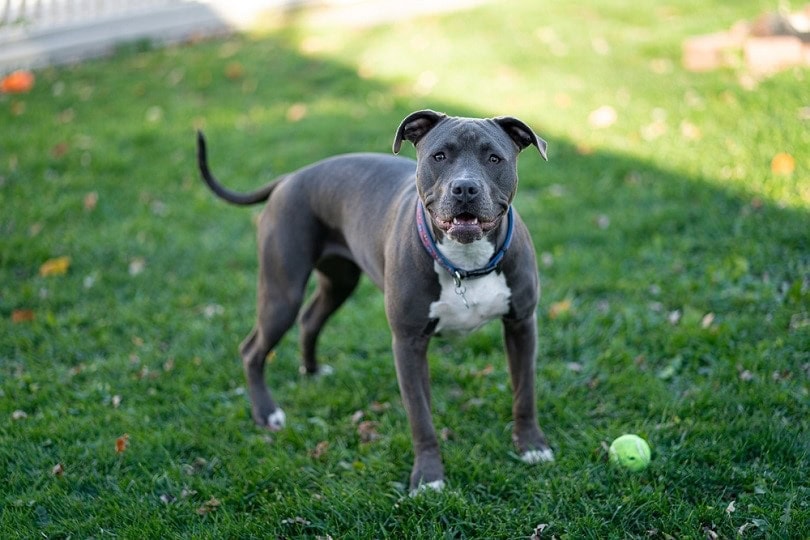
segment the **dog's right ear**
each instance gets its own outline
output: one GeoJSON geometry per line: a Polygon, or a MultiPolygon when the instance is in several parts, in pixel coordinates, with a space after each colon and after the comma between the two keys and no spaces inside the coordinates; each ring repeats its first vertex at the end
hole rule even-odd
{"type": "Polygon", "coordinates": [[[401,148],[402,141],[407,140],[415,145],[422,137],[442,120],[448,116],[444,114],[427,109],[411,113],[401,123],[397,131],[393,145],[393,153],[398,154],[401,148]]]}

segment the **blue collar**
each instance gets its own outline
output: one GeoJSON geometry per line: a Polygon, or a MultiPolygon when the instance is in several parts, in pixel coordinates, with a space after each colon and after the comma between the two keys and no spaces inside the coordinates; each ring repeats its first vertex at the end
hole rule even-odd
{"type": "Polygon", "coordinates": [[[507,212],[507,226],[506,237],[502,246],[490,259],[484,267],[471,270],[462,269],[456,266],[440,252],[429,230],[423,204],[417,198],[416,213],[417,230],[422,244],[427,253],[448,272],[459,287],[461,279],[471,279],[483,277],[498,269],[501,262],[512,241],[514,223],[513,210],[510,205],[507,212]]]}

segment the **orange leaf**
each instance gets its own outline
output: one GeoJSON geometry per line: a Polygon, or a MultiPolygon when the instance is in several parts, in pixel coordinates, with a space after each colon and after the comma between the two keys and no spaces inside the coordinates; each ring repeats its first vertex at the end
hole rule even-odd
{"type": "Polygon", "coordinates": [[[91,211],[95,209],[97,205],[98,199],[98,193],[94,191],[86,194],[83,199],[84,207],[86,211],[91,211]]]}
{"type": "Polygon", "coordinates": [[[115,449],[116,453],[122,453],[126,450],[128,446],[129,436],[128,434],[124,434],[116,439],[115,445],[115,449]]]}
{"type": "Polygon", "coordinates": [[[556,319],[561,316],[568,314],[572,309],[572,302],[567,299],[552,304],[549,309],[549,317],[552,319],[556,319]]]}
{"type": "Polygon", "coordinates": [[[795,168],[795,160],[793,156],[786,152],[781,152],[774,156],[771,162],[771,169],[774,174],[781,175],[788,175],[792,174],[795,168]]]}
{"type": "Polygon", "coordinates": [[[41,265],[39,272],[42,277],[47,277],[51,276],[62,275],[66,273],[70,266],[71,261],[70,257],[65,256],[51,259],[50,259],[41,265]]]}
{"type": "Polygon", "coordinates": [[[35,317],[34,311],[29,309],[19,309],[17,310],[13,310],[12,315],[12,322],[16,324],[33,321],[35,317]]]}
{"type": "Polygon", "coordinates": [[[35,79],[34,75],[30,71],[22,70],[13,72],[0,80],[0,92],[5,93],[25,93],[31,90],[34,85],[35,79]]]}

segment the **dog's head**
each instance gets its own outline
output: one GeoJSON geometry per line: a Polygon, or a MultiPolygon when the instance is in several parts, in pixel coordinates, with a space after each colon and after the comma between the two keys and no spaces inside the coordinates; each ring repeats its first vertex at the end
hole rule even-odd
{"type": "Polygon", "coordinates": [[[403,120],[397,131],[393,145],[393,153],[398,153],[404,139],[412,142],[417,150],[417,191],[432,220],[434,227],[453,240],[466,244],[480,239],[488,232],[496,228],[505,214],[515,195],[517,187],[517,156],[526,146],[535,145],[545,160],[547,143],[520,120],[510,117],[483,119],[452,117],[430,110],[413,112],[403,120]]]}

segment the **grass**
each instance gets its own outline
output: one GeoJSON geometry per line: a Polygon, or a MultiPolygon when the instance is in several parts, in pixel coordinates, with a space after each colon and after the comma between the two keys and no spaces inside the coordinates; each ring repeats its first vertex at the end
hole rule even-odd
{"type": "Polygon", "coordinates": [[[471,11],[354,30],[293,19],[278,30],[165,49],[130,47],[105,60],[39,71],[33,92],[0,99],[0,537],[144,537],[527,538],[543,523],[542,538],[807,538],[810,534],[810,151],[810,130],[798,111],[807,105],[807,69],[788,70],[746,89],[739,68],[695,75],[680,68],[680,41],[690,35],[714,31],[773,7],[770,2],[674,2],[667,6],[607,2],[486,4],[471,11]],[[554,465],[527,468],[514,458],[510,441],[510,396],[499,326],[493,323],[465,340],[435,340],[430,353],[435,422],[448,436],[442,447],[450,487],[442,493],[409,498],[405,490],[412,456],[407,421],[398,394],[381,296],[367,280],[322,335],[321,352],[336,374],[310,381],[299,377],[295,330],[278,347],[267,374],[288,415],[288,429],[272,436],[251,424],[236,347],[252,325],[256,268],[253,210],[235,210],[214,199],[196,178],[193,128],[205,127],[213,167],[228,184],[245,190],[319,158],[347,151],[388,151],[397,123],[410,111],[426,107],[467,116],[515,115],[533,125],[550,143],[550,163],[528,152],[520,161],[521,185],[516,204],[532,232],[541,263],[540,348],[537,377],[539,418],[558,456],[554,465]],[[605,445],[624,432],[638,433],[653,446],[653,464],[640,475],[624,474],[607,466],[605,445]],[[377,424],[378,440],[363,444],[351,417],[358,410],[377,424]],[[605,130],[590,127],[588,115],[605,104],[614,108],[618,120],[605,130]],[[43,278],[40,265],[63,255],[71,258],[67,273],[43,278]],[[792,174],[774,174],[770,161],[782,151],[796,158],[792,174]],[[128,434],[126,451],[116,453],[116,439],[128,434]]]}

